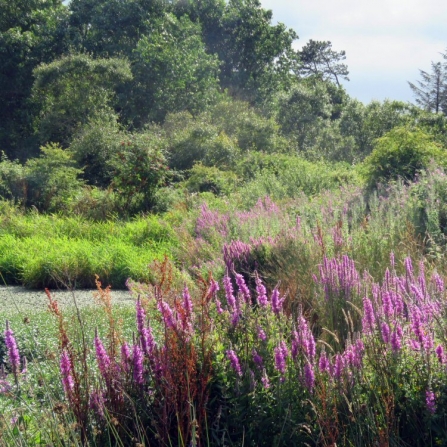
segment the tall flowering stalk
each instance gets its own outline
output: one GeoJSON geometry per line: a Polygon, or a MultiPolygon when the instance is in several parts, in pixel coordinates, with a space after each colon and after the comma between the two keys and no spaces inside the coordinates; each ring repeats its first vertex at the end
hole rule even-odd
{"type": "Polygon", "coordinates": [[[11,368],[16,384],[18,385],[19,374],[20,370],[20,356],[16,341],[14,334],[9,325],[9,321],[6,319],[6,329],[4,333],[5,339],[5,343],[8,353],[8,358],[11,368]]]}
{"type": "Polygon", "coordinates": [[[72,399],[72,395],[74,388],[74,383],[72,367],[71,361],[68,353],[66,349],[64,349],[61,356],[60,361],[60,370],[62,381],[63,386],[65,394],[70,401],[72,399]]]}

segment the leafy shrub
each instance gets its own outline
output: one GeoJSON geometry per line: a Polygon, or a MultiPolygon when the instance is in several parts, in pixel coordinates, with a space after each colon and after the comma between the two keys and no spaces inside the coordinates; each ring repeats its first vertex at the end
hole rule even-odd
{"type": "Polygon", "coordinates": [[[0,165],[0,196],[5,200],[10,200],[21,204],[25,200],[27,187],[26,184],[26,170],[22,164],[20,164],[18,160],[10,161],[3,152],[2,155],[0,165]]]}
{"type": "Polygon", "coordinates": [[[110,160],[118,151],[122,142],[126,139],[126,135],[119,127],[116,116],[102,115],[93,118],[78,131],[70,146],[74,158],[83,170],[83,177],[88,184],[101,187],[106,187],[111,183],[113,171],[110,165],[110,160]]]}
{"type": "Polygon", "coordinates": [[[374,150],[364,161],[364,176],[369,187],[374,187],[379,183],[384,183],[401,178],[407,181],[413,180],[416,174],[428,167],[431,161],[434,161],[445,165],[445,152],[441,149],[439,145],[433,142],[432,138],[422,131],[418,129],[411,130],[405,127],[398,127],[393,129],[385,135],[377,140],[374,150]]]}
{"type": "Polygon", "coordinates": [[[209,111],[209,116],[212,123],[236,141],[240,149],[244,152],[252,150],[270,153],[279,152],[286,152],[289,148],[288,141],[280,135],[280,127],[273,117],[267,118],[263,116],[245,102],[228,99],[219,103],[209,111]]]}
{"type": "Polygon", "coordinates": [[[3,158],[0,164],[0,194],[2,198],[21,203],[27,207],[34,206],[43,211],[60,211],[68,209],[71,201],[75,194],[79,192],[84,183],[79,178],[83,171],[77,168],[71,152],[63,150],[59,145],[51,143],[41,147],[41,157],[29,159],[24,166],[16,161],[12,162],[3,158]]]}
{"type": "Polygon", "coordinates": [[[189,192],[212,192],[215,194],[227,194],[231,192],[235,189],[237,182],[237,175],[230,171],[222,171],[214,166],[208,167],[201,164],[195,164],[192,169],[188,173],[188,180],[184,183],[189,192]]]}
{"type": "Polygon", "coordinates": [[[195,163],[201,162],[206,166],[218,166],[222,169],[229,168],[234,165],[239,153],[239,149],[236,145],[234,141],[216,127],[205,122],[198,121],[193,123],[185,129],[170,143],[169,153],[170,157],[169,163],[172,168],[180,170],[191,169],[195,163]]]}
{"type": "Polygon", "coordinates": [[[239,162],[236,171],[240,177],[247,181],[240,191],[242,196],[251,201],[255,201],[260,197],[268,195],[275,199],[291,198],[303,193],[307,195],[316,194],[326,189],[334,188],[346,183],[358,183],[357,173],[352,168],[345,164],[330,164],[322,161],[314,162],[296,156],[281,154],[250,153],[239,162]]]}
{"type": "Polygon", "coordinates": [[[120,210],[126,214],[133,214],[137,212],[150,210],[155,204],[155,193],[158,188],[166,183],[169,173],[164,148],[164,142],[159,136],[153,133],[149,133],[139,134],[136,133],[128,135],[126,140],[120,143],[120,150],[112,156],[109,162],[110,166],[113,171],[113,181],[111,185],[116,192],[120,203],[120,210]]]}

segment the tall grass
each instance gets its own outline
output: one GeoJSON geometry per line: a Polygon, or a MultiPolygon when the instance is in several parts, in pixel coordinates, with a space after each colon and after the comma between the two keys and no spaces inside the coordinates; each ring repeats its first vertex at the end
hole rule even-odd
{"type": "Polygon", "coordinates": [[[161,260],[165,254],[170,254],[176,243],[175,234],[168,224],[155,217],[138,218],[128,222],[113,221],[105,222],[95,222],[77,217],[47,216],[34,213],[24,214],[18,213],[10,215],[3,215],[0,221],[0,270],[7,284],[19,283],[34,288],[38,288],[59,285],[67,285],[71,287],[95,287],[94,279],[97,274],[103,282],[124,289],[126,280],[130,277],[136,280],[146,280],[151,277],[147,266],[156,259],[161,260]]]}

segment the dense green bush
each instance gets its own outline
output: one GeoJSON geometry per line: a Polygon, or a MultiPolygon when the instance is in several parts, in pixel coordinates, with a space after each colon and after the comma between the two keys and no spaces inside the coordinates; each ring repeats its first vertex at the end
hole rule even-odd
{"type": "Polygon", "coordinates": [[[192,169],[188,173],[188,180],[184,182],[184,184],[189,192],[212,192],[217,195],[222,194],[227,194],[234,191],[238,180],[236,174],[230,171],[222,171],[214,166],[208,167],[201,164],[195,164],[192,169]]]}
{"type": "Polygon", "coordinates": [[[445,151],[437,144],[433,140],[429,135],[418,129],[410,129],[406,127],[397,127],[392,130],[382,137],[377,140],[373,152],[365,160],[363,170],[368,187],[374,187],[379,183],[384,183],[401,178],[407,181],[413,180],[416,174],[420,173],[424,169],[428,167],[430,162],[434,161],[445,165],[445,151]]]}
{"type": "Polygon", "coordinates": [[[23,166],[16,161],[12,162],[3,157],[0,166],[0,194],[3,199],[12,200],[27,207],[36,206],[39,210],[52,212],[68,210],[72,199],[83,187],[83,183],[80,177],[82,170],[77,168],[71,152],[64,150],[57,144],[51,144],[41,147],[41,157],[29,159],[23,166]]]}
{"type": "Polygon", "coordinates": [[[172,168],[180,170],[184,170],[191,169],[195,163],[200,162],[207,166],[217,166],[221,169],[229,168],[234,165],[239,153],[239,149],[234,141],[218,128],[206,122],[196,121],[191,123],[187,128],[183,128],[179,134],[174,135],[170,141],[169,154],[169,163],[172,168]]]}

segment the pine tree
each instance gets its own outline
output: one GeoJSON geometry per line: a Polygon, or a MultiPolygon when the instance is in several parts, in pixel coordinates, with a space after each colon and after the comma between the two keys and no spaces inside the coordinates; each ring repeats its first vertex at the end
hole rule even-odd
{"type": "MultiPolygon", "coordinates": [[[[431,73],[421,70],[420,69],[421,80],[417,81],[417,85],[410,82],[409,85],[413,92],[417,104],[427,111],[432,111],[436,113],[443,112],[447,115],[447,64],[439,62],[432,62],[432,68],[431,73]]],[[[442,56],[447,60],[447,52],[442,56]]]]}

